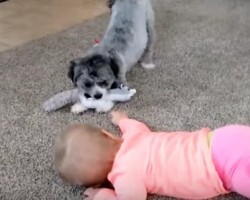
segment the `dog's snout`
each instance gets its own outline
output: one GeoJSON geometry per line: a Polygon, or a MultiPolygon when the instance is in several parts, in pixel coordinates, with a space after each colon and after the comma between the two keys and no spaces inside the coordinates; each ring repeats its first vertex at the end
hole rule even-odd
{"type": "Polygon", "coordinates": [[[101,99],[102,98],[102,94],[100,93],[98,93],[94,95],[94,98],[97,99],[101,99]]]}

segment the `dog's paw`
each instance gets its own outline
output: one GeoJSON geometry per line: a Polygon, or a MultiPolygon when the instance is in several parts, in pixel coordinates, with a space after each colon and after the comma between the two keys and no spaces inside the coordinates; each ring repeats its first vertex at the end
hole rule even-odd
{"type": "Polygon", "coordinates": [[[146,69],[151,69],[155,68],[155,64],[151,63],[141,63],[141,66],[146,69]]]}
{"type": "Polygon", "coordinates": [[[80,114],[87,110],[87,108],[82,105],[83,104],[77,103],[75,104],[71,107],[71,112],[75,114],[80,114]]]}

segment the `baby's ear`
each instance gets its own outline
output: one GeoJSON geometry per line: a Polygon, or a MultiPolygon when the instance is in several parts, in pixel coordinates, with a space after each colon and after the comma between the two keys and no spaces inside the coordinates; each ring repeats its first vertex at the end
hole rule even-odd
{"type": "Polygon", "coordinates": [[[113,140],[118,142],[122,142],[122,138],[119,137],[114,135],[114,134],[111,133],[103,129],[102,130],[102,134],[103,134],[107,137],[113,140]]]}

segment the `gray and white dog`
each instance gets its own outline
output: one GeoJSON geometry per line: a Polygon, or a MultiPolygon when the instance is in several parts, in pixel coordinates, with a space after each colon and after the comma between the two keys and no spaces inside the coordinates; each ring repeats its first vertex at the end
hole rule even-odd
{"type": "Polygon", "coordinates": [[[109,0],[109,6],[111,9],[111,16],[109,24],[105,34],[101,42],[89,50],[85,56],[71,61],[68,73],[68,76],[81,93],[87,98],[91,97],[97,99],[99,99],[111,89],[118,87],[121,84],[127,84],[126,78],[126,74],[136,63],[141,62],[142,67],[147,68],[154,68],[153,59],[153,47],[155,35],[154,28],[154,12],[150,0],[109,0]]]}

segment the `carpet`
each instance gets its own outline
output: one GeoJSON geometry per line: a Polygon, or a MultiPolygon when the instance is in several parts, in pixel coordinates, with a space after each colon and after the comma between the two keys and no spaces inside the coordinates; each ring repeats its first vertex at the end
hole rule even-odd
{"type": "MultiPolygon", "coordinates": [[[[117,105],[116,109],[126,110],[131,117],[144,121],[155,131],[160,130],[170,131],[179,130],[194,130],[204,127],[216,128],[231,123],[249,124],[250,118],[250,9],[250,0],[159,0],[155,1],[157,38],[155,61],[157,68],[153,70],[145,70],[139,67],[134,68],[127,78],[138,92],[131,102],[117,105]]],[[[57,92],[72,88],[70,80],[66,77],[68,61],[82,55],[92,45],[95,38],[101,37],[108,23],[108,14],[75,26],[67,30],[46,37],[4,52],[0,53],[0,86],[1,90],[0,101],[0,119],[1,123],[0,144],[0,199],[7,200],[43,200],[64,199],[74,200],[81,199],[83,188],[70,186],[63,182],[56,174],[53,167],[53,146],[55,137],[70,123],[77,122],[86,122],[95,124],[117,133],[117,129],[111,125],[108,114],[97,114],[90,111],[80,116],[70,113],[68,107],[49,114],[45,113],[41,107],[43,102],[57,92]]],[[[245,199],[237,195],[227,195],[216,199],[245,199]]],[[[171,199],[166,197],[150,196],[150,200],[171,199]]]]}

